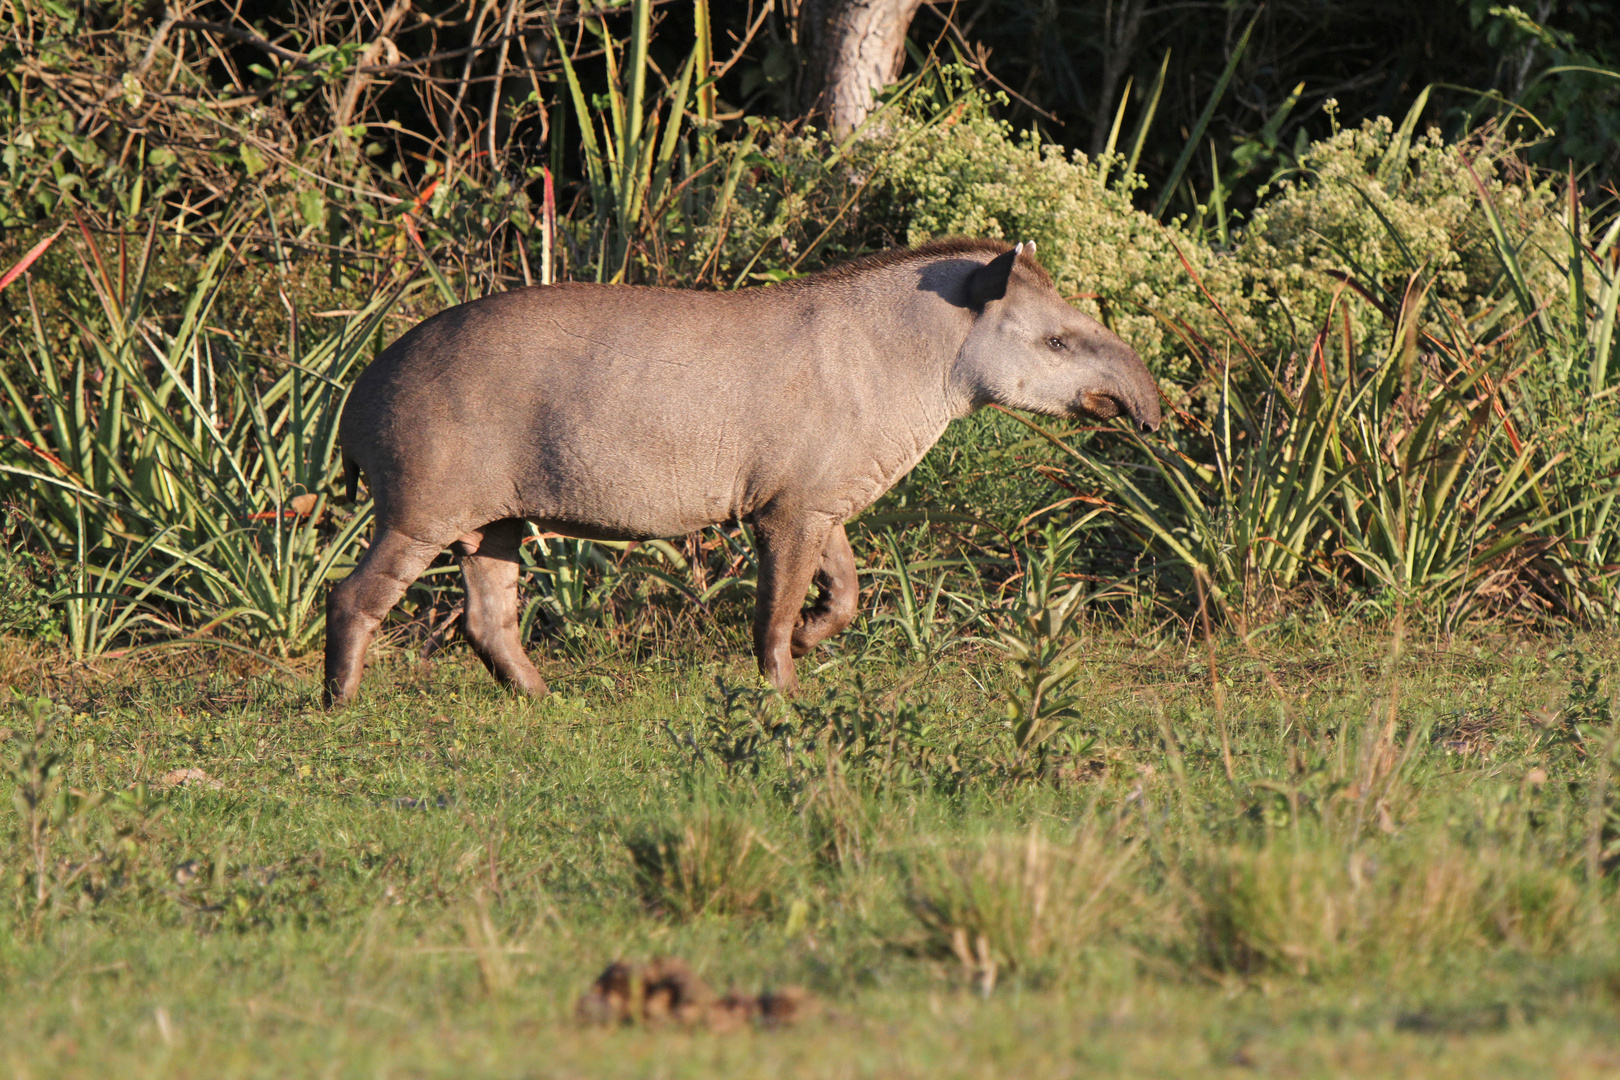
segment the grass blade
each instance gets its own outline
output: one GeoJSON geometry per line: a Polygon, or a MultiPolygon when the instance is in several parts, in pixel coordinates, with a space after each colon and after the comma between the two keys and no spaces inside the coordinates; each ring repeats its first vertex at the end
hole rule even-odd
{"type": "Polygon", "coordinates": [[[1154,219],[1162,219],[1170,201],[1203,138],[1204,133],[1236,69],[1244,54],[1252,32],[1262,13],[1257,11],[1246,27],[1213,89],[1204,109],[1195,123],[1182,151],[1161,188],[1161,194],[1152,212],[1154,219]]]}
{"type": "Polygon", "coordinates": [[[1171,51],[1167,47],[1145,107],[1139,118],[1132,136],[1132,147],[1125,166],[1124,175],[1128,176],[1136,172],[1138,162],[1159,103],[1166,80],[1171,51]]]}

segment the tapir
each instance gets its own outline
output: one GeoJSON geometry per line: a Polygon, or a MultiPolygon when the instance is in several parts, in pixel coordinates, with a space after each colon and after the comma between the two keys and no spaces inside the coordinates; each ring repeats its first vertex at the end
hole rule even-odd
{"type": "Polygon", "coordinates": [[[1150,432],[1161,420],[1158,387],[1137,353],[1103,325],[1065,302],[1035,257],[1035,244],[959,239],[886,252],[790,282],[723,292],[618,285],[564,284],[504,291],[445,310],[410,329],[363,370],[346,401],[338,432],[351,499],[361,473],[374,501],[374,534],[360,564],[328,593],[323,701],[330,707],[355,697],[370,638],[406,589],[446,547],[457,552],[466,586],[463,632],[494,677],[521,693],[547,691],[519,636],[519,550],[527,524],[569,537],[622,541],[681,536],[717,523],[748,522],[755,539],[759,575],[752,639],[762,677],[785,694],[797,690],[794,660],[849,625],[857,612],[858,574],[844,525],[915,466],[951,422],[989,403],[1056,417],[1127,418],[1150,432]]]}

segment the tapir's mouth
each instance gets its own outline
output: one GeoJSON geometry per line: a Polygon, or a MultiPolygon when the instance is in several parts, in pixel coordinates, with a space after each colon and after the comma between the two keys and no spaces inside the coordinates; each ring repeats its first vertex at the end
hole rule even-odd
{"type": "Polygon", "coordinates": [[[1079,403],[1081,411],[1094,418],[1101,419],[1112,419],[1127,411],[1122,402],[1106,394],[1094,392],[1086,392],[1081,394],[1079,403]]]}
{"type": "Polygon", "coordinates": [[[1141,415],[1122,399],[1109,394],[1089,391],[1081,394],[1079,401],[1079,410],[1086,415],[1098,419],[1112,419],[1126,414],[1136,418],[1142,430],[1150,432],[1156,430],[1159,425],[1158,409],[1153,409],[1150,415],[1141,415]]]}

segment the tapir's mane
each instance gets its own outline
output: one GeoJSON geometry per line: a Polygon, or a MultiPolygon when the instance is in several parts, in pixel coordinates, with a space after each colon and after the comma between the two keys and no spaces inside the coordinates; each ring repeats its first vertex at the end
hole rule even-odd
{"type": "MultiPolygon", "coordinates": [[[[950,256],[973,255],[995,257],[1007,251],[1012,245],[1002,240],[957,237],[933,241],[914,248],[893,248],[790,281],[789,285],[830,284],[858,279],[875,271],[911,263],[950,256]]],[[[1020,260],[1020,265],[1031,271],[1043,285],[1050,287],[1054,284],[1046,270],[1033,260],[1020,260]]]]}

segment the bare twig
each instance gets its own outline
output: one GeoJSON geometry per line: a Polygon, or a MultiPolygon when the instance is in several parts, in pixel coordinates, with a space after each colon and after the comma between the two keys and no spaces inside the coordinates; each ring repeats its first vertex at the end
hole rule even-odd
{"type": "Polygon", "coordinates": [[[334,117],[334,126],[341,129],[349,125],[362,90],[370,80],[368,66],[373,59],[387,49],[398,55],[390,36],[411,8],[411,0],[395,0],[384,15],[375,35],[361,55],[361,63],[357,65],[334,117]]]}
{"type": "Polygon", "coordinates": [[[252,45],[270,54],[304,69],[312,69],[318,66],[302,54],[276,45],[249,31],[220,23],[189,19],[181,20],[177,19],[170,24],[173,28],[203,31],[229,37],[252,45]]]}
{"type": "MultiPolygon", "coordinates": [[[[507,64],[508,48],[502,47],[497,55],[497,65],[492,87],[489,111],[486,148],[488,156],[488,166],[493,171],[497,170],[496,157],[496,144],[501,90],[507,64]]],[[[513,22],[518,8],[518,0],[510,0],[500,38],[504,41],[511,39],[513,22]]]]}
{"type": "MultiPolygon", "coordinates": [[[[460,112],[468,87],[475,53],[469,52],[464,61],[456,95],[448,111],[447,120],[449,131],[445,149],[447,169],[447,176],[449,172],[448,164],[457,154],[460,112]]],[[[473,42],[476,46],[481,33],[484,21],[496,0],[484,0],[474,24],[472,35],[473,42]]]]}

